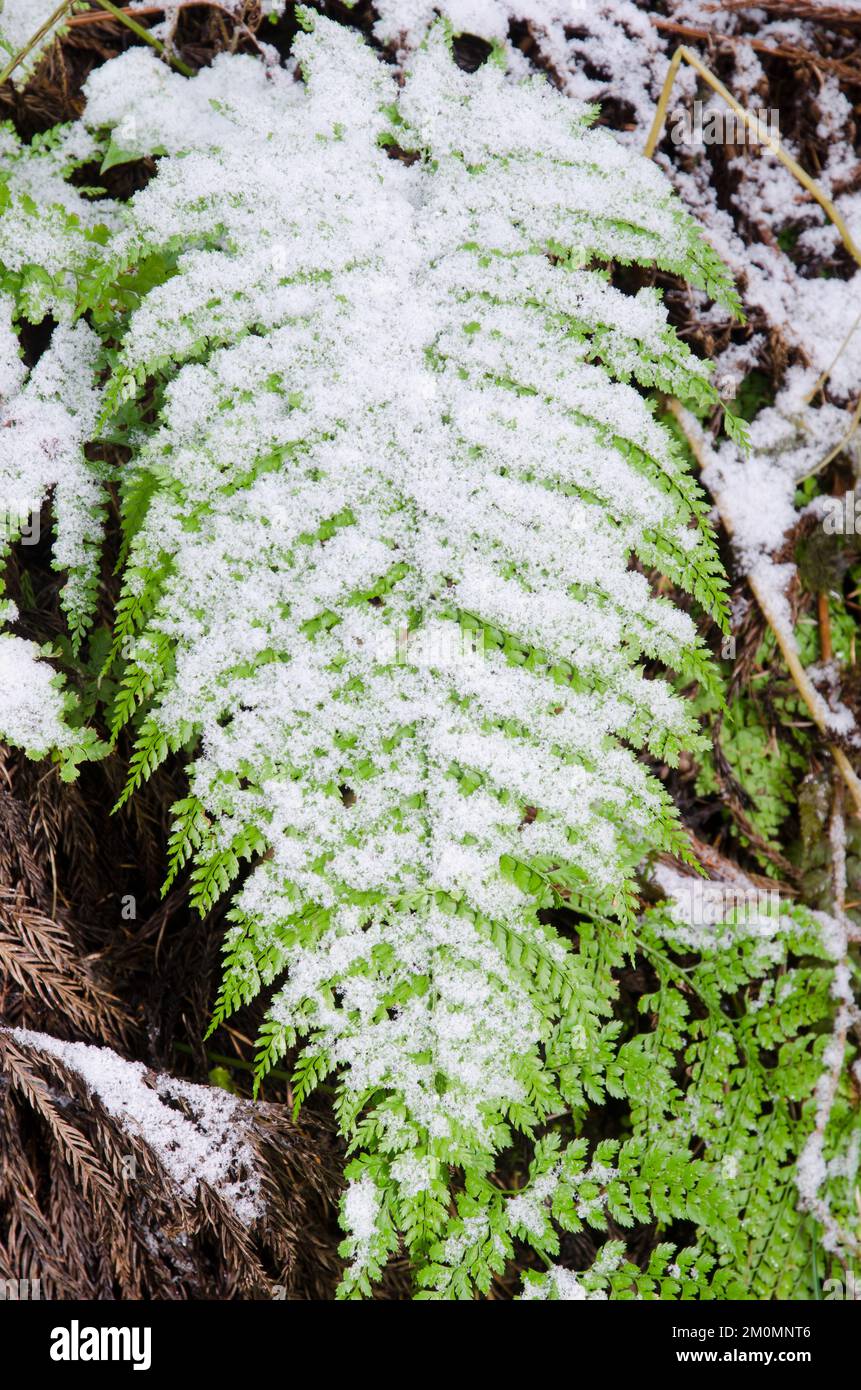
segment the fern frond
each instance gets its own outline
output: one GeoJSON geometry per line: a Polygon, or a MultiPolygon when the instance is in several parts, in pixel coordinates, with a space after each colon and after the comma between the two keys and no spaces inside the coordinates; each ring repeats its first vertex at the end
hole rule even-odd
{"type": "MultiPolygon", "coordinates": [[[[8,181],[16,229],[0,247],[10,315],[55,313],[54,363],[74,341],[88,390],[76,442],[121,441],[121,589],[109,659],[112,737],[130,725],[136,738],[121,804],[171,755],[183,753],[190,787],[174,806],[165,891],[185,872],[200,912],[232,893],[223,976],[211,1027],[273,988],[257,1056],[257,1086],[289,1051],[297,1106],[329,1076],[351,1159],[343,1204],[345,1296],[367,1296],[393,1252],[409,1253],[421,1298],[486,1295],[522,1242],[552,1267],[526,1284],[524,1297],[736,1297],[804,1285],[802,1224],[792,1218],[791,1172],[813,1121],[803,1103],[834,1009],[834,968],[816,921],[781,912],[754,933],[729,913],[712,941],[663,908],[642,916],[638,876],[645,861],[693,858],[674,805],[641,753],[670,765],[704,747],[696,712],[668,676],[720,708],[724,693],[696,624],[700,609],[726,627],[727,588],[701,489],[649,393],[673,394],[701,415],[719,403],[708,369],[679,341],[656,290],[628,295],[612,283],[611,266],[637,264],[682,276],[732,311],[738,302],[727,274],[659,172],[543,82],[510,82],[495,61],[468,75],[452,61],[445,25],[433,27],[401,85],[356,34],[316,16],[294,46],[302,77],[229,54],[187,81],[136,48],[91,74],[80,151],[158,155],[157,173],[123,208],[107,207],[110,238],[57,195],[42,204],[8,181]],[[563,1233],[611,1227],[690,1227],[693,1244],[680,1251],[661,1240],[644,1269],[609,1239],[588,1271],[557,1266],[563,1233]],[[611,1096],[631,1121],[624,1142],[587,1144],[586,1118],[611,1096]],[[620,1008],[619,974],[639,955],[649,972],[639,1011],[620,1008]],[[492,1176],[517,1139],[533,1156],[504,1193],[492,1176]],[[21,227],[48,229],[41,277],[22,261],[21,227]],[[567,1107],[572,1135],[543,1131],[567,1107]],[[392,131],[412,162],[390,158],[392,131]]],[[[95,603],[104,474],[77,450],[77,470],[44,481],[58,499],[58,552],[70,555],[69,626],[80,641],[95,603]],[[86,520],[60,492],[73,474],[88,485],[86,520]]],[[[75,761],[96,751],[95,734],[63,723],[64,695],[55,692],[0,727],[31,750],[75,761]]],[[[827,1193],[846,1208],[850,1118],[842,1095],[826,1137],[837,1158],[827,1193]]],[[[37,390],[18,362],[7,353],[16,399],[37,390]]]]}

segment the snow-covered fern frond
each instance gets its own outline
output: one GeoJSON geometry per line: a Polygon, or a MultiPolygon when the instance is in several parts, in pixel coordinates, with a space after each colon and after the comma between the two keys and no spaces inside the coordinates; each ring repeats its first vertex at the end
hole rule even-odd
{"type": "MultiPolygon", "coordinates": [[[[23,537],[36,541],[42,504],[52,494],[56,536],[53,552],[54,566],[68,573],[61,599],[73,636],[79,639],[89,624],[99,566],[104,511],[98,467],[85,459],[84,442],[92,437],[100,407],[94,376],[99,340],[85,322],[55,328],[49,348],[28,376],[19,354],[18,339],[12,328],[14,301],[0,293],[0,563],[5,564],[11,545],[23,537]]],[[[73,726],[74,695],[61,689],[63,679],[40,661],[38,647],[11,633],[0,631],[0,735],[38,757],[54,750],[68,776],[82,758],[97,756],[102,746],[93,731],[73,726]]],[[[2,598],[4,586],[0,575],[0,623],[14,622],[18,610],[12,600],[2,598]]]]}
{"type": "Polygon", "coordinates": [[[134,453],[123,479],[127,551],[115,650],[125,658],[113,725],[135,719],[137,740],[127,795],[173,750],[190,750],[190,795],[177,806],[171,871],[191,862],[195,901],[204,910],[253,863],[235,898],[218,1020],[280,977],[261,1051],[262,1073],[301,1036],[297,1097],[335,1070],[342,1126],[360,1152],[344,1207],[354,1265],[346,1287],[364,1290],[402,1233],[418,1260],[449,1230],[449,1174],[459,1167],[476,1190],[513,1128],[529,1132],[578,1088],[570,1064],[572,1025],[597,1056],[613,984],[609,973],[629,940],[634,868],[648,850],[685,851],[672,803],[635,753],[641,747],[671,762],[698,738],[685,702],[644,668],[654,662],[705,682],[710,669],[691,617],[654,591],[643,569],[658,570],[721,618],[724,582],[696,484],[638,386],[666,391],[700,408],[716,400],[706,369],[674,336],[656,291],[627,296],[610,285],[606,263],[659,265],[735,305],[725,273],[659,174],[542,83],[510,84],[493,61],[470,77],[455,68],[441,27],[416,57],[403,90],[355,35],[320,19],[294,48],[304,78],[225,55],[189,82],[137,49],[92,74],[86,121],[128,153],[162,152],[156,178],[132,200],[125,225],[101,259],[96,299],[149,256],[167,269],[130,316],[106,393],[103,425],[126,423],[134,453]],[[578,952],[538,914],[562,900],[607,923],[584,931],[578,952]]]}
{"type": "Polygon", "coordinates": [[[0,124],[0,289],[15,300],[16,315],[38,324],[48,313],[61,322],[69,322],[76,313],[86,281],[85,268],[94,252],[107,238],[116,222],[116,212],[111,199],[85,197],[87,190],[70,184],[68,175],[100,157],[100,145],[81,122],[55,128],[25,143],[8,122],[0,124]]]}

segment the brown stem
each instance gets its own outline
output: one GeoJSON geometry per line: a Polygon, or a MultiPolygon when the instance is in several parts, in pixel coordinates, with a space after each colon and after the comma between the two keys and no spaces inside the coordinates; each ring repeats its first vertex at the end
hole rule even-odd
{"type": "Polygon", "coordinates": [[[655,116],[643,151],[649,159],[653,156],[663,129],[672,88],[682,60],[695,69],[706,83],[720,96],[743,123],[775,156],[814,197],[837,229],[847,250],[856,262],[861,266],[861,249],[853,238],[843,217],[834,203],[794,158],[787,153],[759,119],[744,109],[727,88],[702,61],[696,53],[682,45],[677,48],[671,60],[656,109],[655,116]]]}
{"type": "Polygon", "coordinates": [[[774,47],[763,41],[748,36],[740,37],[718,34],[713,30],[682,24],[650,14],[650,21],[657,29],[702,42],[715,42],[736,47],[749,47],[767,56],[785,59],[791,62],[806,62],[834,73],[848,82],[861,84],[861,70],[840,60],[827,58],[803,48],[789,47],[774,47]]]}
{"type": "MultiPolygon", "coordinates": [[[[832,741],[832,735],[827,722],[828,711],[822,696],[813,684],[798,655],[791,630],[787,631],[780,614],[776,610],[769,586],[760,582],[755,572],[747,576],[748,584],[763,614],[772,630],[789,672],[820,733],[828,740],[829,750],[850,792],[857,814],[861,817],[861,783],[844,751],[832,741]]],[[[701,469],[706,465],[705,442],[695,422],[677,401],[669,400],[669,408],[675,416],[701,469]]],[[[726,499],[716,492],[712,494],[727,535],[732,536],[733,530],[726,499]]]]}
{"type": "Polygon", "coordinates": [[[132,18],[131,13],[114,5],[111,0],[99,0],[113,17],[125,25],[138,37],[142,39],[164,57],[180,72],[188,78],[194,75],[193,70],[172,53],[168,52],[163,44],[143,26],[139,24],[132,18]]]}
{"type": "MultiPolygon", "coordinates": [[[[93,10],[71,17],[68,22],[70,26],[82,26],[100,23],[112,23],[118,20],[118,14],[104,10],[93,10]]],[[[172,9],[182,9],[198,7],[214,8],[236,21],[236,15],[216,0],[178,0],[175,4],[168,6],[172,9]]],[[[153,16],[165,13],[166,5],[154,5],[137,6],[133,9],[128,6],[118,7],[123,15],[136,16],[153,16]]]]}
{"type": "Polygon", "coordinates": [[[56,25],[61,21],[72,0],[62,0],[62,2],[31,37],[23,48],[16,53],[0,72],[0,87],[4,84],[20,64],[49,32],[56,25]]]}

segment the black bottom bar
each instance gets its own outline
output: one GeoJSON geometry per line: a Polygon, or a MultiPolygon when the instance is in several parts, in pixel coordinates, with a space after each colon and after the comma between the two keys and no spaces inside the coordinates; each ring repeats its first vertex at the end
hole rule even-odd
{"type": "MultiPolygon", "coordinates": [[[[341,1304],[269,1303],[87,1303],[0,1299],[0,1347],[13,1361],[24,1348],[28,1373],[53,1380],[114,1378],[125,1373],[161,1378],[187,1372],[217,1376],[219,1385],[232,1388],[232,1375],[241,1374],[235,1390],[257,1390],[254,1379],[269,1380],[274,1372],[292,1379],[307,1358],[327,1364],[330,1341],[319,1339],[320,1329],[337,1329],[344,1321],[360,1334],[365,1326],[379,1339],[382,1304],[357,1311],[341,1304]]],[[[556,1366],[568,1359],[570,1376],[582,1351],[591,1365],[599,1355],[605,1372],[622,1377],[647,1368],[651,1375],[674,1369],[695,1380],[703,1370],[754,1366],[765,1379],[790,1368],[822,1373],[854,1362],[859,1334],[858,1304],[841,1290],[824,1289],[825,1301],[813,1303],[582,1302],[564,1309],[516,1309],[528,1344],[508,1318],[506,1348],[498,1339],[482,1343],[482,1360],[496,1352],[510,1373],[510,1355],[535,1358],[535,1373],[552,1376],[533,1340],[540,1324],[538,1347],[557,1346],[556,1366]]],[[[448,1331],[445,1311],[423,1304],[419,1313],[424,1333],[448,1331]]],[[[445,1341],[436,1341],[436,1369],[424,1369],[424,1377],[439,1375],[441,1390],[448,1390],[453,1375],[445,1365],[445,1341]]],[[[341,1360],[336,1374],[348,1384],[368,1372],[361,1364],[341,1360]]],[[[395,1311],[390,1333],[397,1339],[402,1314],[395,1311]]],[[[488,1325],[471,1323],[471,1330],[480,1336],[488,1325]]],[[[15,1377],[10,1363],[6,1368],[10,1387],[15,1377]]],[[[474,1307],[470,1319],[487,1316],[474,1307]]]]}

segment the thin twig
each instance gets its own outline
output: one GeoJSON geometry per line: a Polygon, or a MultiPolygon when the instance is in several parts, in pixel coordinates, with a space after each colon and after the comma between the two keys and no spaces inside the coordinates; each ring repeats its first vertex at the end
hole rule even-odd
{"type": "MultiPolygon", "coordinates": [[[[69,22],[70,26],[84,26],[99,23],[114,23],[117,17],[112,9],[88,11],[70,18],[69,22]]],[[[235,13],[215,0],[175,0],[175,3],[169,5],[170,9],[183,9],[203,7],[214,9],[240,23],[235,13]]],[[[132,10],[129,6],[119,7],[125,15],[150,16],[164,14],[168,5],[153,4],[137,6],[132,10]]]]}
{"type": "Polygon", "coordinates": [[[766,56],[785,59],[791,62],[807,62],[831,72],[849,83],[861,84],[861,69],[838,59],[827,58],[804,48],[773,46],[763,41],[747,36],[732,36],[719,33],[715,30],[682,24],[654,15],[649,15],[651,23],[660,30],[703,42],[715,42],[736,47],[749,47],[766,56]]]}
{"type": "Polygon", "coordinates": [[[861,1243],[840,1225],[832,1213],[826,1194],[821,1193],[827,1178],[825,1155],[825,1136],[843,1073],[849,1029],[857,1019],[857,1009],[851,987],[848,963],[849,944],[846,913],[846,840],[843,810],[843,784],[835,778],[833,805],[829,828],[834,906],[834,918],[841,931],[840,950],[837,957],[832,994],[837,1004],[831,1036],[823,1054],[824,1068],[813,1092],[816,1105],[814,1127],[798,1157],[797,1180],[801,1208],[811,1213],[822,1226],[830,1248],[841,1258],[844,1251],[856,1258],[861,1252],[861,1243]]]}
{"type": "Polygon", "coordinates": [[[809,404],[817,393],[824,385],[855,332],[861,322],[861,309],[859,313],[847,332],[831,362],[818,379],[805,398],[805,403],[809,404]]]}
{"type": "MultiPolygon", "coordinates": [[[[231,1069],[241,1070],[254,1073],[257,1069],[256,1064],[239,1057],[231,1057],[225,1054],[204,1048],[203,1051],[207,1059],[216,1065],[231,1069]]],[[[288,1072],[275,1068],[271,1068],[267,1076],[290,1084],[292,1079],[288,1072]]],[[[196,1056],[195,1050],[189,1045],[181,1042],[175,1042],[173,1046],[174,1050],[194,1057],[196,1056]]]]}
{"type": "Polygon", "coordinates": [[[166,50],[165,46],[148,30],[143,26],[139,24],[124,10],[115,5],[112,0],[99,0],[105,10],[122,23],[156,50],[160,55],[164,57],[180,72],[187,77],[194,76],[194,71],[177,57],[166,50]]]}
{"type": "Polygon", "coordinates": [[[705,9],[711,13],[732,12],[747,9],[761,9],[767,11],[777,11],[782,18],[793,17],[814,21],[827,25],[854,27],[861,25],[861,13],[844,6],[835,6],[822,4],[817,0],[806,3],[793,0],[719,0],[719,3],[706,4],[705,9]]]}
{"type": "MultiPolygon", "coordinates": [[[[69,19],[70,26],[79,27],[102,23],[112,23],[116,21],[116,16],[106,10],[90,10],[74,16],[69,19]]],[[[163,13],[163,6],[156,5],[136,6],[132,12],[131,7],[122,7],[123,13],[148,16],[163,13]]],[[[200,0],[200,3],[205,3],[205,0],[200,0]]]]}
{"type": "MultiPolygon", "coordinates": [[[[812,682],[799,657],[791,632],[787,632],[779,614],[776,610],[770,589],[754,571],[745,577],[763,614],[772,630],[786,665],[799,693],[820,733],[826,738],[831,755],[845,781],[859,816],[861,816],[861,783],[844,751],[832,741],[832,733],[827,724],[827,708],[822,696],[812,682]]],[[[706,466],[702,437],[694,433],[687,413],[677,401],[670,399],[667,405],[676,418],[701,469],[706,466]]],[[[733,526],[720,494],[712,494],[726,532],[732,537],[733,526]]]]}
{"type": "Polygon", "coordinates": [[[0,86],[4,85],[17,68],[47,34],[61,21],[64,14],[69,8],[73,0],[62,0],[62,2],[31,37],[23,48],[17,52],[0,73],[0,86]]]}
{"type": "Polygon", "coordinates": [[[813,196],[836,227],[846,248],[857,263],[861,266],[861,250],[852,237],[842,216],[832,201],[798,163],[782,149],[778,141],[773,138],[760,120],[746,111],[696,54],[684,46],[678,46],[670,63],[644,150],[647,157],[653,156],[665,122],[668,104],[674,81],[682,60],[694,68],[708,85],[719,95],[743,122],[813,196]]]}
{"type": "Polygon", "coordinates": [[[859,396],[848,427],[845,433],[838,442],[817,465],[797,481],[799,485],[807,479],[818,474],[839,454],[843,451],[861,422],[861,396],[859,396]]]}
{"type": "MultiPolygon", "coordinates": [[[[847,249],[857,262],[861,265],[861,254],[849,234],[845,223],[833,203],[794,159],[786,154],[754,118],[739,105],[724,86],[692,52],[681,45],[674,55],[670,65],[645,150],[648,157],[653,156],[664,121],[672,85],[682,57],[697,69],[703,78],[760,137],[801,183],[812,193],[836,226],[847,249]]],[[[861,321],[861,310],[830,363],[806,397],[807,404],[824,385],[861,321]]],[[[657,27],[705,39],[713,37],[708,30],[694,30],[651,16],[652,23],[657,27]]],[[[745,44],[757,50],[770,52],[777,56],[792,57],[791,50],[771,50],[760,42],[749,38],[739,39],[717,36],[734,45],[745,44]]],[[[819,467],[830,461],[848,439],[858,423],[857,418],[846,437],[819,467]]],[[[816,61],[815,55],[806,55],[803,50],[798,50],[796,57],[809,56],[811,61],[816,61]]],[[[854,78],[861,83],[861,71],[854,78]]]]}

